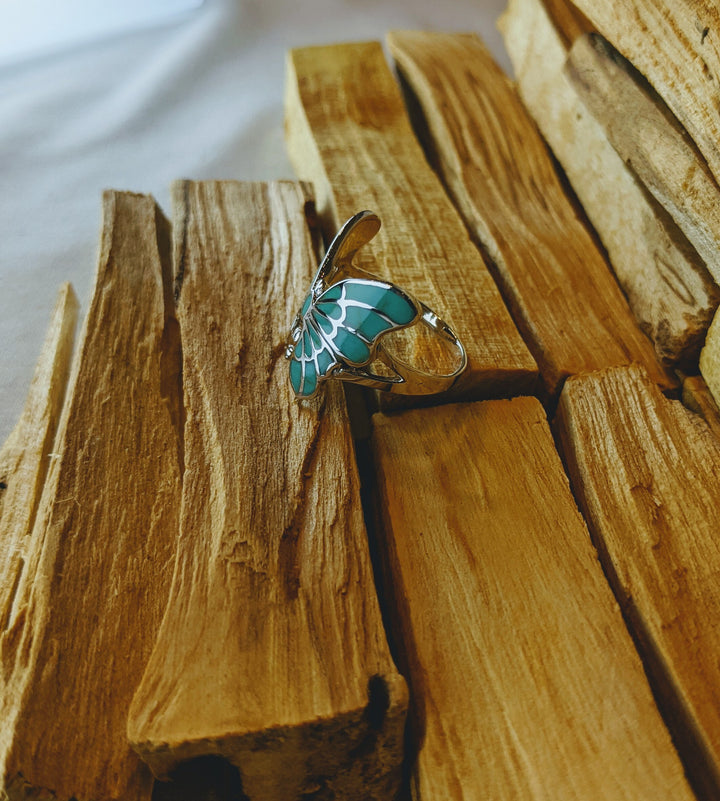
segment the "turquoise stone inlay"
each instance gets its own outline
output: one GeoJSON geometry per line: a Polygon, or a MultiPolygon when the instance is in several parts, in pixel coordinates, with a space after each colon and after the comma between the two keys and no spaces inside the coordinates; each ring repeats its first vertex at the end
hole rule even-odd
{"type": "Polygon", "coordinates": [[[317,382],[317,373],[312,362],[305,362],[303,376],[304,374],[303,389],[303,395],[308,396],[313,394],[315,390],[317,382]]]}
{"type": "Polygon", "coordinates": [[[290,361],[290,378],[292,387],[296,394],[300,393],[302,373],[301,363],[298,360],[294,359],[290,361]]]}
{"type": "Polygon", "coordinates": [[[334,344],[340,354],[349,361],[359,365],[367,361],[370,357],[370,350],[367,344],[358,335],[347,329],[342,328],[338,331],[334,340],[334,344]]]}
{"type": "Polygon", "coordinates": [[[349,329],[359,332],[368,340],[373,341],[381,332],[389,329],[393,326],[392,322],[379,315],[373,310],[357,306],[347,308],[344,324],[349,329]]]}

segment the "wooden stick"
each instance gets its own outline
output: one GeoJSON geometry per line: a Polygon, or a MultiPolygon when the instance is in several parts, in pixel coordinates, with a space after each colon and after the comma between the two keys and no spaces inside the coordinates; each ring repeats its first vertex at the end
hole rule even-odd
{"type": "Polygon", "coordinates": [[[684,405],[692,411],[702,416],[710,429],[720,438],[720,410],[711,393],[707,384],[701,375],[683,377],[682,386],[682,400],[684,405]]]}
{"type": "Polygon", "coordinates": [[[692,799],[682,768],[653,700],[641,665],[574,502],[540,403],[530,397],[375,416],[373,442],[386,590],[395,604],[394,632],[412,691],[414,717],[411,731],[418,752],[413,775],[415,799],[522,798],[609,799],[692,799]]]}
{"type": "Polygon", "coordinates": [[[613,147],[678,225],[705,263],[716,283],[720,283],[720,190],[705,161],[688,135],[661,99],[632,65],[599,35],[586,34],[575,41],[569,51],[566,73],[584,104],[602,126],[613,147]]]}
{"type": "Polygon", "coordinates": [[[584,28],[560,0],[553,0],[551,17],[540,0],[511,0],[500,24],[517,79],[519,92],[562,166],[609,255],[616,276],[640,325],[652,339],[661,359],[695,370],[700,348],[718,298],[717,290],[702,261],[688,244],[684,235],[666,213],[639,184],[607,139],[605,132],[587,110],[563,72],[569,45],[584,28]]]}
{"type": "Polygon", "coordinates": [[[420,117],[419,128],[428,130],[427,144],[445,184],[472,235],[492,261],[497,282],[541,370],[547,391],[555,396],[567,375],[634,361],[642,362],[665,387],[676,383],[659,367],[649,339],[641,332],[612,273],[564,191],[544,143],[515,90],[477,36],[398,31],[388,36],[388,44],[420,117]]]}
{"type": "Polygon", "coordinates": [[[101,799],[150,799],[151,774],[126,742],[126,711],[151,649],[167,597],[171,563],[177,534],[180,475],[178,430],[168,410],[177,406],[179,361],[170,312],[170,287],[162,275],[169,259],[167,226],[151,198],[109,191],[104,197],[103,234],[96,284],[55,447],[57,455],[47,481],[31,537],[33,545],[16,592],[13,616],[0,641],[5,683],[0,701],[0,756],[2,788],[9,798],[101,799]]]}
{"type": "Polygon", "coordinates": [[[30,537],[42,491],[51,462],[55,457],[53,446],[68,380],[79,305],[71,285],[67,282],[60,289],[44,343],[20,419],[0,451],[0,631],[7,629],[13,616],[14,599],[31,546],[30,537]]]}
{"type": "Polygon", "coordinates": [[[640,368],[636,366],[568,379],[558,409],[558,430],[575,492],[585,513],[606,572],[641,649],[646,666],[693,783],[707,799],[720,797],[720,709],[716,701],[720,690],[720,632],[718,628],[720,551],[717,536],[720,519],[720,442],[701,419],[677,402],[665,399],[640,368]]]}
{"type": "Polygon", "coordinates": [[[389,654],[374,588],[352,444],[341,385],[332,381],[314,404],[295,404],[283,352],[292,321],[308,290],[316,266],[303,211],[303,188],[294,184],[184,183],[174,186],[175,252],[181,280],[178,313],[183,337],[186,463],[178,553],[170,600],[157,643],[130,710],[128,729],[132,743],[159,776],[166,776],[183,760],[207,754],[220,754],[239,769],[245,796],[253,801],[327,796],[348,799],[391,798],[398,785],[408,691],[389,654]]]}
{"type": "Polygon", "coordinates": [[[720,74],[720,56],[717,49],[720,36],[720,8],[714,3],[703,0],[573,0],[574,5],[584,13],[597,30],[647,78],[697,145],[716,179],[720,179],[720,120],[717,113],[718,101],[717,81],[720,74]]]}
{"type": "Polygon", "coordinates": [[[427,163],[411,129],[398,88],[388,68],[379,42],[298,49],[290,52],[286,88],[286,139],[289,154],[299,177],[313,181],[327,233],[332,233],[350,216],[365,207],[378,213],[384,225],[374,242],[358,254],[358,265],[403,287],[424,302],[452,326],[467,348],[470,365],[451,395],[478,397],[526,392],[534,387],[538,369],[523,343],[482,260],[440,184],[427,163]]]}

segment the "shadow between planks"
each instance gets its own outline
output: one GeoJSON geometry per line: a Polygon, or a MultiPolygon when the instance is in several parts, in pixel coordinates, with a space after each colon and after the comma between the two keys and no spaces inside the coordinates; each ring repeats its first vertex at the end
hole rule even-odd
{"type": "MultiPolygon", "coordinates": [[[[76,303],[63,288],[23,418],[0,453],[2,595],[0,764],[8,798],[155,799],[394,798],[545,798],[548,787],[563,798],[692,798],[685,771],[699,796],[712,797],[718,774],[712,726],[699,703],[718,686],[710,665],[717,648],[711,628],[699,640],[711,656],[699,676],[682,658],[683,639],[716,599],[700,566],[718,564],[708,538],[683,551],[684,513],[702,522],[718,493],[711,476],[718,448],[713,433],[680,405],[661,397],[647,373],[666,388],[672,382],[641,346],[648,369],[600,364],[552,389],[560,399],[560,443],[585,520],[580,516],[540,402],[529,396],[376,414],[372,397],[349,393],[356,441],[353,449],[344,393],[336,386],[307,408],[293,404],[282,357],[286,334],[314,271],[309,187],[291,183],[180,182],[175,186],[172,230],[150,197],[108,192],[96,291],[71,370],[70,355],[76,303]],[[653,474],[664,462],[646,451],[642,475],[599,490],[598,477],[613,471],[612,454],[595,464],[593,445],[605,429],[583,430],[580,422],[605,415],[607,428],[620,427],[623,392],[658,410],[654,422],[637,412],[633,440],[614,433],[619,452],[649,441],[690,443],[663,495],[653,474]],[[625,548],[599,509],[641,485],[667,518],[665,558],[657,562],[652,515],[644,520],[650,550],[625,548]],[[651,580],[655,570],[670,583],[689,570],[705,591],[685,590],[676,620],[651,580]],[[163,780],[156,783],[138,753],[163,780]]],[[[528,361],[522,358],[514,386],[528,387],[528,361]]]]}

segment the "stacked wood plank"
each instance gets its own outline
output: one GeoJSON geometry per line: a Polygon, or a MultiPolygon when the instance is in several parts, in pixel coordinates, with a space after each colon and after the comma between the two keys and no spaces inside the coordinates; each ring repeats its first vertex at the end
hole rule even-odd
{"type": "MultiPolygon", "coordinates": [[[[606,129],[593,117],[564,70],[571,44],[581,44],[588,28],[561,1],[543,5],[543,0],[511,0],[501,25],[517,79],[520,94],[566,174],[609,255],[612,266],[634,312],[662,357],[687,369],[697,368],[698,354],[720,295],[701,257],[690,244],[682,230],[642,186],[609,141],[606,129]]],[[[623,115],[617,115],[631,128],[634,123],[626,107],[623,115]]],[[[646,106],[654,104],[645,96],[646,106]]]]}
{"type": "Polygon", "coordinates": [[[197,756],[220,755],[239,768],[244,792],[253,801],[300,798],[322,792],[348,799],[381,799],[390,796],[399,779],[407,691],[389,656],[374,590],[343,392],[333,384],[315,406],[294,404],[283,353],[283,342],[308,289],[315,266],[303,210],[305,197],[297,184],[254,185],[181,183],[175,187],[174,234],[176,265],[180,265],[178,311],[183,350],[185,469],[174,575],[163,623],[129,713],[129,740],[158,775],[167,777],[180,762],[197,756]]]}
{"type": "Polygon", "coordinates": [[[720,275],[720,201],[716,111],[717,105],[717,8],[700,0],[679,3],[624,0],[620,3],[559,0],[511,0],[501,24],[524,102],[538,123],[609,252],[613,266],[635,312],[661,352],[688,372],[700,369],[716,399],[720,398],[718,326],[708,328],[718,304],[720,275]]]}
{"type": "Polygon", "coordinates": [[[65,284],[60,291],[41,355],[39,359],[21,417],[0,451],[0,530],[4,533],[0,543],[0,618],[3,630],[7,629],[13,617],[15,596],[27,559],[33,525],[46,477],[54,454],[53,445],[58,427],[69,374],[78,307],[74,292],[69,284],[65,284]]]}
{"type": "MultiPolygon", "coordinates": [[[[126,738],[127,709],[153,644],[167,598],[176,535],[181,471],[177,407],[179,352],[173,330],[167,267],[169,254],[166,223],[151,198],[121,193],[107,193],[104,202],[104,223],[96,287],[53,449],[43,451],[42,462],[53,456],[32,527],[24,536],[12,600],[0,643],[3,677],[0,723],[0,759],[3,787],[9,797],[106,798],[149,798],[152,784],[150,771],[131,749],[126,738]]],[[[9,488],[23,477],[17,472],[6,479],[9,488]]]]}
{"type": "Polygon", "coordinates": [[[642,334],[609,268],[562,187],[544,143],[516,93],[477,37],[407,32],[391,34],[390,49],[422,115],[428,143],[444,181],[467,226],[494,265],[498,283],[540,367],[548,393],[555,396],[568,374],[636,361],[648,365],[655,380],[669,386],[672,382],[659,368],[648,339],[642,334]]]}
{"type": "MultiPolygon", "coordinates": [[[[232,797],[254,801],[394,799],[402,788],[417,801],[481,799],[711,799],[720,796],[718,618],[720,423],[710,392],[720,381],[720,321],[711,327],[700,363],[708,383],[692,372],[720,295],[714,278],[713,158],[688,138],[694,114],[682,117],[657,85],[678,123],[644,81],[597,36],[595,25],[632,61],[636,38],[617,35],[602,3],[591,22],[561,0],[512,0],[503,26],[518,78],[518,93],[474,36],[402,32],[388,38],[416,130],[378,42],[303,49],[289,55],[286,100],[288,149],[300,177],[314,183],[177,182],[170,223],[148,196],[107,192],[96,287],[79,346],[70,362],[76,303],[69,287],[63,288],[22,419],[0,455],[0,797],[94,801],[232,797]],[[311,402],[294,403],[284,353],[288,331],[316,270],[314,196],[326,238],[353,213],[369,207],[383,222],[381,233],[355,256],[358,266],[404,287],[452,324],[468,349],[470,368],[452,392],[429,400],[404,398],[404,408],[377,412],[354,447],[343,388],[331,380],[311,402]],[[611,110],[642,108],[658,147],[641,146],[611,110]],[[539,133],[545,133],[608,253],[612,271],[574,198],[570,198],[539,133]],[[559,400],[554,424],[568,479],[547,420],[559,400]],[[674,172],[664,171],[660,151],[673,153],[674,172]],[[681,386],[686,407],[663,396],[681,386]],[[683,179],[693,200],[680,203],[683,179]]],[[[427,337],[397,343],[403,356],[442,370],[442,354],[427,337]]]]}
{"type": "Polygon", "coordinates": [[[696,782],[708,798],[717,797],[720,792],[720,630],[718,622],[720,591],[716,579],[720,550],[717,534],[720,523],[720,440],[679,402],[667,400],[637,367],[572,378],[565,384],[558,412],[558,429],[572,480],[597,545],[603,565],[643,652],[647,666],[696,782]]]}
{"type": "MultiPolygon", "coordinates": [[[[373,459],[377,473],[377,539],[394,639],[412,691],[413,793],[418,798],[475,796],[489,787],[496,797],[542,797],[543,787],[574,797],[613,797],[620,787],[627,797],[692,797],[649,692],[610,594],[585,601],[581,608],[603,617],[614,610],[602,625],[569,612],[581,594],[578,577],[598,570],[592,555],[574,575],[557,575],[542,558],[543,504],[550,503],[554,522],[568,490],[548,485],[558,463],[537,407],[517,405],[515,415],[489,403],[374,418],[373,459]],[[613,674],[623,687],[621,708],[639,716],[637,724],[615,715],[618,735],[608,735],[606,720],[589,696],[606,699],[610,688],[589,690],[586,675],[610,674],[587,666],[609,652],[613,654],[613,674]],[[573,678],[572,656],[579,638],[574,629],[600,629],[604,634],[582,651],[583,678],[573,678]],[[630,753],[639,773],[613,775],[630,753]],[[640,745],[620,735],[639,726],[647,733],[640,745]],[[525,574],[521,569],[523,547],[539,557],[525,574]],[[574,703],[583,708],[583,725],[568,727],[574,703]],[[542,652],[550,631],[557,664],[542,652]],[[575,684],[583,683],[583,700],[572,701],[575,684]],[[544,603],[565,609],[556,621],[544,603]],[[519,572],[504,579],[503,564],[512,564],[519,572]],[[509,645],[502,638],[509,629],[519,633],[509,645]],[[633,657],[623,663],[623,648],[633,657]],[[599,744],[591,735],[602,730],[599,744]],[[526,452],[520,443],[533,442],[526,452]]],[[[493,261],[522,333],[545,331],[531,343],[549,387],[557,388],[568,373],[643,358],[660,384],[672,384],[656,364],[586,231],[581,228],[561,189],[544,149],[508,86],[474,39],[395,33],[390,45],[419,105],[425,106],[423,133],[437,157],[433,159],[474,237],[493,261]],[[604,325],[621,355],[584,343],[584,359],[556,358],[572,328],[580,348],[583,331],[594,345],[604,325]],[[543,242],[548,263],[563,266],[556,272],[586,288],[568,291],[559,277],[553,277],[554,295],[567,292],[549,314],[545,309],[554,299],[532,245],[543,242]],[[578,249],[594,266],[581,274],[563,252],[582,236],[578,249]],[[503,134],[510,129],[510,141],[536,143],[518,164],[503,134]],[[595,318],[600,324],[593,328],[591,311],[604,302],[616,304],[595,318]],[[525,214],[528,245],[517,245],[525,214]],[[574,295],[587,291],[584,308],[574,295]],[[470,76],[459,90],[458,75],[470,76]]],[[[386,108],[389,90],[373,101],[374,82],[358,75],[356,62],[384,75],[368,45],[294,52],[289,62],[288,129],[291,150],[305,143],[295,160],[303,176],[362,197],[379,183],[377,169],[378,127],[383,122],[383,153],[402,153],[407,135],[396,114],[372,116],[367,109],[386,108]],[[338,166],[341,140],[352,142],[358,163],[338,166]]],[[[588,539],[570,501],[562,530],[576,531],[570,550],[588,539]]],[[[572,565],[570,556],[553,551],[553,564],[572,565]]],[[[402,274],[415,281],[423,266],[402,274]]],[[[367,268],[376,272],[384,263],[379,259],[367,268]]],[[[597,587],[608,593],[601,575],[597,587]]]]}
{"type": "Polygon", "coordinates": [[[720,321],[709,322],[718,300],[720,233],[716,116],[717,100],[715,35],[718,10],[706,3],[586,2],[582,0],[512,0],[501,24],[523,99],[542,130],[606,247],[616,272],[640,320],[666,286],[664,306],[648,329],[655,340],[673,330],[691,335],[674,362],[704,375],[683,375],[683,401],[706,419],[707,426],[684,408],[661,397],[655,385],[636,368],[612,370],[568,379],[560,400],[558,427],[573,483],[608,576],[628,620],[696,791],[702,798],[716,798],[720,792],[720,765],[714,716],[718,695],[715,575],[720,557],[715,543],[718,524],[717,407],[710,394],[720,397],[720,321]],[[630,281],[623,259],[638,254],[638,241],[658,267],[653,283],[630,281]],[[684,262],[663,257],[646,221],[650,211],[684,255],[684,262]],[[633,248],[625,247],[623,236],[633,231],[633,248]]]}
{"type": "Polygon", "coordinates": [[[357,211],[369,209],[378,213],[384,225],[375,240],[372,254],[359,252],[357,265],[401,286],[430,307],[453,327],[468,351],[469,367],[452,391],[455,396],[475,398],[531,392],[537,376],[537,366],[518,333],[492,279],[438,179],[427,164],[411,128],[398,86],[390,71],[379,42],[299,49],[290,52],[286,88],[286,134],[288,151],[299,178],[312,181],[316,189],[318,209],[326,229],[332,232],[357,211]]]}
{"type": "Polygon", "coordinates": [[[288,182],[273,184],[178,184],[173,233],[150,197],[108,192],[105,199],[103,237],[96,288],[60,422],[75,307],[70,288],[63,292],[23,418],[2,452],[2,597],[0,765],[3,798],[151,799],[154,773],[165,778],[190,757],[222,759],[233,768],[244,799],[326,797],[366,799],[393,797],[400,779],[407,690],[390,657],[374,587],[342,388],[332,385],[317,405],[295,405],[282,354],[290,323],[317,265],[305,214],[307,187],[288,182]]]}
{"type": "Polygon", "coordinates": [[[568,487],[543,411],[536,398],[520,398],[376,416],[373,443],[378,474],[378,513],[384,538],[385,578],[393,600],[396,636],[401,643],[414,701],[413,733],[420,749],[412,779],[416,799],[450,798],[577,799],[692,799],[682,769],[655,706],[641,666],[568,487]]]}

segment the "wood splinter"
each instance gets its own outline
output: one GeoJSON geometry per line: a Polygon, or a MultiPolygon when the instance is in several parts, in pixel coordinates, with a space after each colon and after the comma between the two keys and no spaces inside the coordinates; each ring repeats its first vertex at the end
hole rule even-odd
{"type": "Polygon", "coordinates": [[[126,723],[129,704],[152,648],[166,601],[177,531],[180,494],[180,464],[177,422],[170,411],[176,404],[179,355],[171,337],[172,321],[166,266],[169,256],[166,223],[151,197],[109,191],[104,195],[102,240],[95,287],[53,450],[53,460],[38,508],[9,617],[0,636],[0,660],[3,668],[0,692],[0,795],[11,800],[52,798],[58,801],[150,801],[153,777],[126,741],[126,723]]]}

